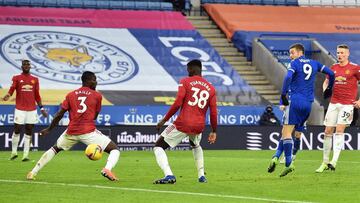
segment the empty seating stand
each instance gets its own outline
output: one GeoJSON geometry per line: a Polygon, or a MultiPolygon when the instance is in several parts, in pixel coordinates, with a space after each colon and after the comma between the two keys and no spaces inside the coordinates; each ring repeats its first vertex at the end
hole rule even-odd
{"type": "Polygon", "coordinates": [[[174,10],[172,2],[157,0],[158,1],[144,0],[0,0],[0,6],[20,6],[43,7],[49,7],[70,8],[74,8],[97,9],[111,9],[132,10],[157,10],[170,11],[174,10]]]}

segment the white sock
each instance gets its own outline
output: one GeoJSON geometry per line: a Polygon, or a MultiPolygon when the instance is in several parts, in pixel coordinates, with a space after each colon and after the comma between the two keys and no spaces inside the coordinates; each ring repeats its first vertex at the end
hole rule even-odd
{"type": "Polygon", "coordinates": [[[115,166],[117,163],[119,159],[120,153],[121,152],[117,149],[114,149],[110,151],[107,161],[105,168],[111,171],[115,166]]]}
{"type": "Polygon", "coordinates": [[[325,134],[324,138],[323,149],[323,163],[328,164],[330,160],[329,159],[332,146],[332,136],[326,136],[325,134]]]}
{"type": "Polygon", "coordinates": [[[12,154],[17,154],[17,150],[20,138],[20,134],[17,134],[13,133],[12,138],[12,154]]]}
{"type": "Polygon", "coordinates": [[[203,151],[201,146],[199,146],[197,147],[192,149],[193,154],[195,162],[196,168],[197,166],[198,175],[199,179],[201,176],[204,176],[204,164],[203,151]]]}
{"type": "Polygon", "coordinates": [[[159,147],[154,147],[154,152],[156,159],[157,162],[159,166],[163,171],[165,176],[169,175],[173,175],[173,174],[170,168],[168,161],[167,156],[163,148],[159,147]]]}
{"type": "Polygon", "coordinates": [[[24,149],[23,158],[27,158],[29,155],[30,146],[31,140],[31,135],[29,135],[25,134],[24,137],[24,149]]]}
{"type": "Polygon", "coordinates": [[[344,133],[335,133],[334,136],[334,140],[333,153],[333,157],[331,161],[331,164],[335,166],[336,166],[336,164],[340,155],[340,153],[343,147],[344,143],[344,133]]]}
{"type": "Polygon", "coordinates": [[[50,148],[49,150],[44,153],[35,166],[32,170],[31,172],[35,175],[51,160],[52,160],[52,159],[56,154],[53,148],[50,148]]]}

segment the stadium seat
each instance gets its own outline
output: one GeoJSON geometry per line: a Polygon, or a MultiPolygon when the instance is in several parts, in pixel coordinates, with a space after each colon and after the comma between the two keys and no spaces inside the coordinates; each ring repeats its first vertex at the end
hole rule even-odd
{"type": "Polygon", "coordinates": [[[229,4],[237,4],[237,0],[226,0],[226,3],[229,4]]]}
{"type": "Polygon", "coordinates": [[[250,0],[250,4],[253,4],[258,5],[262,4],[262,0],[250,0]]]}
{"type": "Polygon", "coordinates": [[[172,3],[166,2],[161,2],[160,4],[161,10],[172,11],[173,10],[173,6],[172,3]]]}
{"type": "Polygon", "coordinates": [[[149,2],[149,8],[152,10],[161,10],[161,8],[160,3],[162,2],[149,2]]]}
{"type": "Polygon", "coordinates": [[[110,6],[109,4],[110,8],[111,9],[123,9],[123,1],[110,1],[110,6]]]}
{"type": "Polygon", "coordinates": [[[71,0],[70,5],[71,8],[83,8],[83,1],[81,0],[71,0]]]}
{"type": "Polygon", "coordinates": [[[238,4],[249,4],[250,2],[250,0],[238,0],[238,4]]]}
{"type": "Polygon", "coordinates": [[[124,9],[133,10],[135,9],[135,2],[131,1],[127,1],[123,2],[123,7],[124,9]]]}
{"type": "Polygon", "coordinates": [[[309,0],[298,0],[298,4],[301,6],[309,6],[310,5],[309,0]]]}
{"type": "Polygon", "coordinates": [[[287,5],[286,0],[274,0],[274,5],[287,5]]]}
{"type": "Polygon", "coordinates": [[[274,5],[274,0],[263,0],[263,4],[266,5],[274,5]]]}
{"type": "Polygon", "coordinates": [[[57,0],[57,7],[62,7],[66,8],[70,7],[70,0],[57,0]]]}
{"type": "Polygon", "coordinates": [[[17,6],[30,6],[31,4],[30,0],[17,0],[17,6]]]}
{"type": "Polygon", "coordinates": [[[97,8],[97,4],[96,1],[89,1],[85,0],[84,2],[83,0],[83,4],[84,8],[90,8],[88,9],[93,8],[97,8]]]}
{"type": "Polygon", "coordinates": [[[42,7],[44,4],[44,0],[31,0],[31,6],[38,7],[42,7]]]}
{"type": "Polygon", "coordinates": [[[17,4],[17,0],[4,0],[4,5],[9,6],[16,6],[17,4]]]}
{"type": "Polygon", "coordinates": [[[333,0],[333,5],[336,6],[344,6],[345,5],[345,1],[346,2],[349,0],[343,1],[345,0],[333,0]]]}
{"type": "Polygon", "coordinates": [[[57,6],[57,2],[53,0],[44,0],[44,2],[43,6],[46,7],[56,7],[57,6]]]}
{"type": "MultiPolygon", "coordinates": [[[[357,5],[356,1],[357,0],[346,0],[345,2],[345,6],[352,6],[352,7],[357,5]]],[[[360,5],[360,0],[357,1],[360,5]]]]}
{"type": "Polygon", "coordinates": [[[321,5],[324,6],[333,6],[333,0],[321,0],[321,5]]]}
{"type": "Polygon", "coordinates": [[[310,2],[309,0],[309,5],[312,6],[320,6],[321,4],[321,0],[311,0],[310,2]]]}
{"type": "Polygon", "coordinates": [[[149,8],[148,2],[137,2],[136,0],[135,5],[135,9],[138,10],[148,10],[149,8]]]}
{"type": "Polygon", "coordinates": [[[100,9],[109,9],[110,8],[110,4],[109,1],[102,0],[100,1],[96,1],[97,5],[97,7],[95,8],[100,9]]]}
{"type": "Polygon", "coordinates": [[[298,0],[286,0],[286,3],[285,4],[289,6],[298,6],[299,4],[298,5],[298,0]]]}

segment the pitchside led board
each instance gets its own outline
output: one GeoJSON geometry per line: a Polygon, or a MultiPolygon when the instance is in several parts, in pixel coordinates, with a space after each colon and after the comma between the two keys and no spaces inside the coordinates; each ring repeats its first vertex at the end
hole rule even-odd
{"type": "MultiPolygon", "coordinates": [[[[263,127],[253,126],[219,126],[218,131],[218,137],[216,143],[211,146],[207,141],[207,137],[210,130],[208,127],[204,132],[201,144],[204,149],[212,149],[216,150],[227,149],[232,150],[236,149],[245,150],[276,150],[281,134],[281,127],[261,126],[263,127]]],[[[98,129],[111,138],[118,146],[122,150],[151,150],[159,136],[155,126],[98,126],[98,129]]],[[[305,150],[321,150],[323,145],[324,130],[323,126],[316,127],[312,126],[304,133],[301,139],[300,149],[305,150]]],[[[66,128],[67,127],[56,127],[47,137],[42,137],[38,135],[39,130],[45,127],[36,126],[32,142],[32,150],[46,150],[51,147],[66,128]]],[[[344,149],[349,150],[360,150],[360,137],[359,128],[355,127],[350,127],[346,129],[345,138],[344,149]]],[[[11,126],[0,127],[0,150],[11,150],[11,136],[13,129],[11,126]]],[[[174,150],[186,150],[190,148],[188,139],[184,139],[174,150]]],[[[79,143],[72,150],[81,150],[85,149],[85,145],[79,143]]],[[[23,148],[23,139],[22,138],[18,147],[23,148]]]]}

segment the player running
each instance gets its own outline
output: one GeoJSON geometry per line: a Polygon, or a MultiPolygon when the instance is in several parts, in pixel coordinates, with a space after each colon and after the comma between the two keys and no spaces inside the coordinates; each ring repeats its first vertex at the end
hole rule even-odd
{"type": "Polygon", "coordinates": [[[303,44],[293,44],[289,50],[291,61],[288,68],[287,74],[284,80],[280,102],[280,107],[284,112],[282,136],[279,142],[277,150],[272,159],[268,168],[268,172],[271,173],[274,171],[279,158],[283,151],[285,155],[285,169],[281,172],[280,177],[286,176],[290,172],[294,171],[295,167],[292,163],[292,155],[293,141],[291,136],[294,129],[301,129],[311,113],[311,106],[314,99],[314,83],[317,72],[321,72],[326,73],[329,77],[329,85],[324,93],[324,97],[329,97],[331,94],[332,88],[334,81],[334,73],[327,67],[314,60],[305,58],[304,55],[305,51],[303,44]],[[286,94],[289,94],[289,101],[287,98],[286,94]]]}
{"type": "Polygon", "coordinates": [[[109,153],[108,159],[106,165],[101,172],[102,175],[112,181],[119,180],[111,171],[118,161],[120,153],[115,143],[96,129],[94,121],[101,109],[102,95],[95,90],[97,83],[95,73],[86,70],[82,75],[81,79],[82,81],[82,87],[67,94],[67,95],[61,106],[61,109],[56,114],[49,127],[43,129],[39,134],[43,136],[48,134],[59,122],[67,110],[69,111],[70,117],[70,122],[68,127],[64,133],[59,137],[55,145],[45,152],[32,170],[27,175],[27,180],[34,180],[39,171],[58,153],[63,150],[68,150],[73,146],[79,142],[81,142],[87,145],[92,144],[98,144],[105,152],[109,153]]]}
{"type": "MultiPolygon", "coordinates": [[[[352,123],[354,106],[359,109],[360,105],[360,100],[356,101],[358,89],[358,82],[360,79],[360,66],[349,61],[350,52],[348,45],[342,44],[337,46],[337,56],[338,62],[331,67],[335,74],[335,81],[333,93],[324,121],[325,129],[325,133],[323,147],[323,161],[319,168],[315,171],[320,174],[325,170],[330,169],[334,171],[339,157],[344,144],[344,129],[352,123]],[[333,157],[331,162],[329,158],[332,146],[332,139],[334,142],[333,157]]],[[[323,85],[325,89],[328,84],[328,79],[326,79],[323,85]]]]}
{"type": "Polygon", "coordinates": [[[216,142],[217,114],[216,97],[215,88],[206,80],[201,76],[202,66],[201,61],[197,60],[192,60],[187,65],[188,77],[182,79],[178,87],[178,91],[176,100],[165,116],[157,125],[158,132],[161,128],[181,107],[180,113],[176,120],[163,131],[155,144],[154,153],[159,167],[163,170],[165,177],[154,181],[154,184],[174,184],[176,179],[170,168],[165,150],[169,147],[176,147],[184,138],[189,137],[190,145],[192,148],[194,158],[198,173],[198,181],[202,183],[207,182],[204,172],[204,166],[203,151],[200,143],[205,124],[205,118],[208,107],[210,107],[210,119],[212,130],[208,137],[208,141],[211,145],[216,142]]]}

